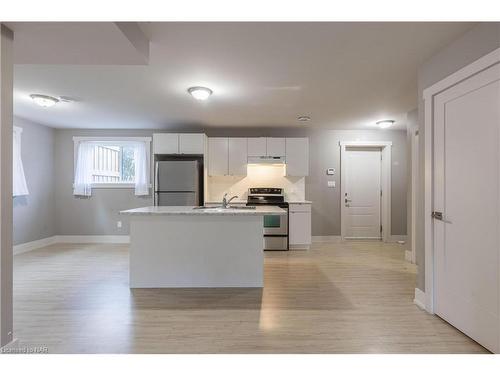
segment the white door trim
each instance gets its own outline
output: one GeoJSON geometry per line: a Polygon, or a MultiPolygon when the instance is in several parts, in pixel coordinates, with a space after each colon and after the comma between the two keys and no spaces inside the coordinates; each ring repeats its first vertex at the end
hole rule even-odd
{"type": "Polygon", "coordinates": [[[359,147],[371,147],[380,148],[382,152],[382,174],[381,178],[382,190],[382,209],[381,213],[382,225],[382,240],[389,243],[391,235],[391,154],[392,142],[388,141],[341,141],[339,143],[341,150],[341,227],[341,237],[344,241],[346,231],[345,220],[346,214],[343,199],[345,191],[345,184],[343,183],[346,179],[346,148],[359,147]]]}
{"type": "Polygon", "coordinates": [[[417,220],[418,194],[418,188],[420,180],[419,171],[419,145],[420,139],[418,130],[412,129],[411,134],[411,225],[411,241],[410,245],[411,253],[411,263],[416,264],[416,242],[417,226],[416,224],[417,220]]]}
{"type": "Polygon", "coordinates": [[[424,215],[424,228],[425,238],[424,242],[425,254],[425,307],[428,312],[434,314],[434,272],[435,256],[433,244],[434,243],[433,222],[431,217],[433,204],[433,191],[432,186],[433,182],[432,178],[433,174],[433,130],[434,126],[433,121],[433,102],[436,95],[449,88],[494,65],[500,63],[500,47],[431,86],[423,91],[424,109],[425,148],[424,153],[424,200],[425,204],[424,215]]]}

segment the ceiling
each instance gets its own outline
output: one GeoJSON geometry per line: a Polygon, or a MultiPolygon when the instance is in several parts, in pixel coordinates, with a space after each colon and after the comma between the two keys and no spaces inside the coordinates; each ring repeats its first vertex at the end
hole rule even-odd
{"type": "Polygon", "coordinates": [[[395,119],[398,128],[405,128],[405,113],[417,107],[417,68],[428,58],[473,26],[473,23],[147,23],[122,25],[111,23],[48,24],[11,23],[15,36],[14,115],[55,127],[68,128],[130,128],[179,129],[190,127],[304,127],[338,129],[361,129],[373,126],[375,121],[386,118],[395,119]],[[31,93],[70,97],[75,100],[46,109],[37,106],[28,98],[31,93]],[[210,87],[214,93],[207,102],[196,101],[187,94],[187,87],[200,85],[210,87]],[[298,115],[308,115],[312,120],[305,124],[297,121],[298,115]],[[148,47],[142,39],[151,40],[148,47]]]}

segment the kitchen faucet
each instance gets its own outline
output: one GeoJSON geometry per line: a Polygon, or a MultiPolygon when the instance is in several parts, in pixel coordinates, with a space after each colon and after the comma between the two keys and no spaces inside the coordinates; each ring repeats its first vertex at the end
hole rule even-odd
{"type": "Polygon", "coordinates": [[[229,208],[229,205],[232,200],[239,197],[237,195],[233,196],[229,199],[227,199],[227,197],[228,193],[225,193],[222,200],[222,207],[225,208],[229,208]]]}

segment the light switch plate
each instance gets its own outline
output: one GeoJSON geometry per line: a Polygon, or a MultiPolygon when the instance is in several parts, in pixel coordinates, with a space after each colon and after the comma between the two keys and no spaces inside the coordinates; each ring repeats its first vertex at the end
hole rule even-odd
{"type": "Polygon", "coordinates": [[[327,181],[327,186],[331,188],[335,188],[336,186],[336,182],[334,181],[327,181]]]}

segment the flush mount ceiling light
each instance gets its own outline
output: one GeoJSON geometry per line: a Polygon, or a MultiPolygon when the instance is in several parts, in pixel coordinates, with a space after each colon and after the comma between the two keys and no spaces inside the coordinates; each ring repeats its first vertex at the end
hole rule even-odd
{"type": "Polygon", "coordinates": [[[188,93],[198,100],[203,100],[201,101],[208,99],[209,97],[213,92],[211,89],[205,87],[197,86],[195,87],[191,87],[188,89],[188,93]]]}
{"type": "Polygon", "coordinates": [[[307,122],[311,120],[310,116],[302,115],[303,116],[299,116],[298,119],[297,117],[298,121],[303,122],[307,122]]]}
{"type": "Polygon", "coordinates": [[[42,107],[51,107],[58,103],[60,100],[57,98],[51,96],[39,94],[31,94],[30,96],[34,103],[42,107]]]}
{"type": "Polygon", "coordinates": [[[379,128],[383,129],[391,127],[394,123],[396,121],[392,120],[380,120],[382,121],[377,121],[376,124],[379,128]]]}

